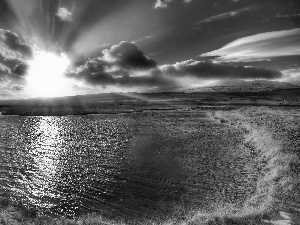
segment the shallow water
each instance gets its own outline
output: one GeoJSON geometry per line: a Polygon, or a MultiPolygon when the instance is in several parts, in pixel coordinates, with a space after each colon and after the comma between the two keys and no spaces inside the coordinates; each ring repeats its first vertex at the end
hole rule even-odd
{"type": "Polygon", "coordinates": [[[104,115],[49,117],[0,117],[0,194],[6,194],[25,207],[37,208],[39,212],[71,216],[88,212],[97,212],[106,217],[138,218],[181,217],[186,213],[192,210],[211,210],[229,204],[241,205],[254,190],[257,171],[246,153],[240,154],[242,135],[239,131],[208,119],[204,113],[188,114],[153,113],[141,115],[104,115]]]}

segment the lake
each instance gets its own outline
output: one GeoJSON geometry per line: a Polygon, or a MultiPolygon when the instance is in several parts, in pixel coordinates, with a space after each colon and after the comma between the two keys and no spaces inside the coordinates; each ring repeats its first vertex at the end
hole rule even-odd
{"type": "Polygon", "coordinates": [[[8,196],[24,207],[37,209],[40,213],[54,215],[74,216],[92,212],[96,212],[107,218],[150,219],[164,220],[169,218],[182,219],[196,211],[210,212],[225,207],[239,208],[255,190],[258,170],[254,159],[243,145],[243,134],[239,129],[214,121],[204,112],[151,112],[127,114],[47,117],[0,116],[0,194],[8,196]]]}

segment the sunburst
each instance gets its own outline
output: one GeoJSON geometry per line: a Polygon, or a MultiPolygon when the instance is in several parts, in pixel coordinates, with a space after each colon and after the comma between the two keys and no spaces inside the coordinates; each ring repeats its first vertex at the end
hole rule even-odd
{"type": "Polygon", "coordinates": [[[64,76],[70,64],[70,60],[68,58],[66,54],[57,55],[49,52],[39,51],[30,62],[28,62],[29,67],[26,78],[27,80],[29,94],[33,97],[57,97],[66,95],[69,92],[70,88],[69,80],[64,76]]]}

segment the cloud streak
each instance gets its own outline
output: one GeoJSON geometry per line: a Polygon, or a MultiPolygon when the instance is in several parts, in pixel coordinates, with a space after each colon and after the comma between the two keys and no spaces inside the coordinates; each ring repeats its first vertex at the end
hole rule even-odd
{"type": "Polygon", "coordinates": [[[226,19],[238,16],[242,14],[254,11],[260,8],[256,6],[251,6],[253,7],[249,7],[241,8],[241,9],[228,12],[217,15],[212,16],[202,20],[196,23],[196,25],[212,22],[226,19]]]}
{"type": "Polygon", "coordinates": [[[229,62],[248,61],[260,61],[265,59],[269,59],[273,57],[286,56],[291,56],[300,55],[300,27],[295,29],[287,30],[270,32],[262,33],[238,39],[232,42],[217,50],[199,55],[204,57],[211,56],[218,56],[217,61],[229,62]]]}
{"type": "MultiPolygon", "coordinates": [[[[173,0],[156,0],[154,4],[154,8],[156,9],[167,8],[172,1],[173,3],[173,0]]],[[[182,0],[183,3],[190,3],[194,0],[182,0]]]]}
{"type": "Polygon", "coordinates": [[[191,0],[183,0],[184,3],[191,3],[193,1],[191,0]]]}

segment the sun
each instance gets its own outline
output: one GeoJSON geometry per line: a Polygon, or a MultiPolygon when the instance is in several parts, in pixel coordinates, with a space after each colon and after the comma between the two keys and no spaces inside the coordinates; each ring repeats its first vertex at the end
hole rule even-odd
{"type": "Polygon", "coordinates": [[[70,61],[66,54],[57,55],[53,53],[41,51],[36,54],[32,60],[28,62],[29,67],[26,78],[28,87],[29,95],[33,97],[58,97],[66,95],[70,90],[70,86],[69,81],[64,75],[70,65],[70,61]]]}

